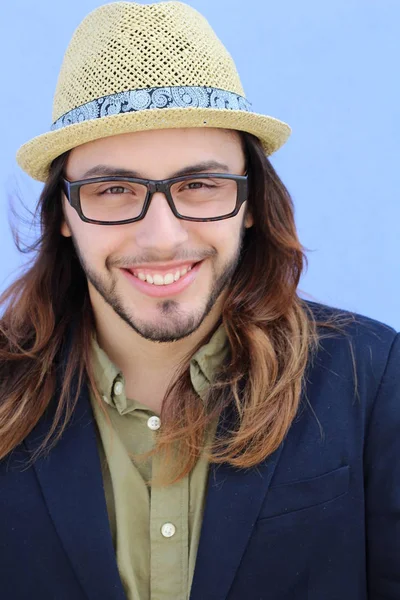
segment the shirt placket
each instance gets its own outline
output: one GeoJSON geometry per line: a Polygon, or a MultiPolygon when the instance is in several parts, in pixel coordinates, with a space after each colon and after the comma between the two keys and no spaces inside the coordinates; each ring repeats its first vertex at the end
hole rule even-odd
{"type": "MultiPolygon", "coordinates": [[[[177,483],[164,487],[153,485],[151,492],[150,525],[151,581],[150,587],[151,591],[151,600],[183,600],[187,598],[188,588],[188,561],[189,547],[188,540],[189,478],[185,477],[177,483]]],[[[159,468],[159,459],[156,455],[153,459],[153,476],[157,475],[159,468]]]]}

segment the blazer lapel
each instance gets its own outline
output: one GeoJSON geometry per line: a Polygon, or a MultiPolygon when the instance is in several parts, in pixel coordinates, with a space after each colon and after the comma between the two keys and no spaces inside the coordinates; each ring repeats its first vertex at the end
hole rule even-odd
{"type": "Polygon", "coordinates": [[[190,598],[190,600],[224,600],[228,594],[267,492],[277,463],[282,450],[282,445],[265,461],[256,467],[245,470],[239,470],[226,464],[212,465],[211,469],[202,528],[190,598]]]}
{"type": "MultiPolygon", "coordinates": [[[[125,600],[125,595],[119,575],[111,536],[102,482],[101,468],[97,448],[95,428],[86,385],[81,391],[75,412],[61,439],[46,457],[40,458],[33,463],[52,520],[66,552],[85,593],[90,600],[125,600]]],[[[25,441],[28,451],[33,452],[48,431],[52,420],[56,402],[52,401],[53,405],[25,441]]]]}

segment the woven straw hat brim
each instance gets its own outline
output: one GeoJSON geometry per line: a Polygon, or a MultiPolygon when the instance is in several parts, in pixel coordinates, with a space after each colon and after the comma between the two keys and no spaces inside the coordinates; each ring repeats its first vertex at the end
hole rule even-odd
{"type": "Polygon", "coordinates": [[[249,132],[259,138],[267,156],[279,149],[287,140],[291,132],[289,125],[275,118],[255,113],[238,110],[187,108],[151,109],[123,114],[117,114],[98,119],[88,120],[40,135],[27,142],[18,150],[17,161],[21,168],[35,180],[44,182],[48,179],[50,164],[56,157],[73,148],[94,140],[125,133],[150,130],[193,127],[198,128],[220,128],[237,130],[249,132]]]}

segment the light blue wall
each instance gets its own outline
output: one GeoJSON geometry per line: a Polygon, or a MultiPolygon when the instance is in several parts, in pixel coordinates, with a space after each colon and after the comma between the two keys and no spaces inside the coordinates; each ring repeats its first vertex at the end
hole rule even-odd
{"type": "MultiPolygon", "coordinates": [[[[295,200],[297,223],[303,244],[309,249],[309,269],[300,286],[317,300],[366,314],[400,328],[400,247],[399,224],[400,151],[399,36],[400,0],[229,0],[188,0],[206,16],[235,59],[248,97],[256,110],[286,120],[294,129],[290,142],[273,157],[273,162],[295,200]]],[[[101,4],[101,0],[71,0],[60,3],[50,0],[17,0],[2,3],[0,30],[1,89],[0,98],[1,157],[0,164],[0,290],[12,280],[20,259],[13,245],[7,221],[8,196],[17,188],[27,204],[33,208],[41,187],[18,170],[14,158],[17,148],[28,139],[47,130],[50,123],[52,98],[58,71],[66,47],[75,28],[87,13],[101,4]]]]}

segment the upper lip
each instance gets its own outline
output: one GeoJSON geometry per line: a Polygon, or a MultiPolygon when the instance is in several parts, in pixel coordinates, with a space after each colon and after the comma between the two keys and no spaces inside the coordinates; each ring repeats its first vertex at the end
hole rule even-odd
{"type": "Polygon", "coordinates": [[[149,271],[155,273],[168,273],[173,272],[178,269],[180,269],[191,266],[201,261],[198,260],[196,261],[179,261],[172,263],[154,263],[135,265],[128,267],[123,267],[127,270],[132,271],[149,271]]]}

